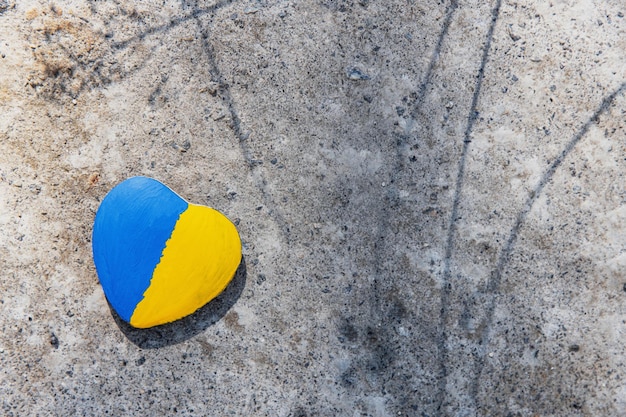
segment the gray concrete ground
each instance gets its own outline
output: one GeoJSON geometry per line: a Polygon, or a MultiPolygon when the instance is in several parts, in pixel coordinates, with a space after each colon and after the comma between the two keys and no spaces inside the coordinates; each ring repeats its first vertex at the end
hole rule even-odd
{"type": "Polygon", "coordinates": [[[626,6],[622,0],[526,0],[458,1],[368,0],[248,1],[0,0],[0,401],[3,415],[414,416],[626,416],[626,6]],[[185,320],[145,332],[127,327],[111,313],[97,279],[90,250],[91,225],[99,202],[115,184],[133,175],[148,175],[164,182],[190,201],[218,208],[237,223],[244,243],[245,261],[231,286],[220,298],[185,320]]]}

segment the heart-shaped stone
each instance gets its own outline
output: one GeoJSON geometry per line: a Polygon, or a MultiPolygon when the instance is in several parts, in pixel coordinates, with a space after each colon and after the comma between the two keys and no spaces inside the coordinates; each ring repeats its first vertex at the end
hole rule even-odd
{"type": "Polygon", "coordinates": [[[92,250],[97,273],[107,299],[121,318],[135,327],[146,328],[168,323],[189,315],[221,293],[233,277],[241,261],[241,242],[236,228],[232,222],[217,210],[205,206],[190,204],[166,186],[158,181],[147,177],[133,177],[117,185],[105,196],[96,214],[92,238],[92,250]]]}

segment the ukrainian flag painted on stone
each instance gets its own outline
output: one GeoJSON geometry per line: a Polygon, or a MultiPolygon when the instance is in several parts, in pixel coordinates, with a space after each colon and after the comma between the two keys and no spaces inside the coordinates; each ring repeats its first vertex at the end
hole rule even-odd
{"type": "Polygon", "coordinates": [[[106,195],[97,212],[93,229],[92,248],[97,273],[107,299],[122,319],[139,328],[146,328],[175,321],[194,312],[221,293],[233,277],[241,261],[241,242],[237,231],[232,222],[217,210],[204,206],[190,204],[160,182],[146,177],[133,177],[117,185],[106,195]]]}

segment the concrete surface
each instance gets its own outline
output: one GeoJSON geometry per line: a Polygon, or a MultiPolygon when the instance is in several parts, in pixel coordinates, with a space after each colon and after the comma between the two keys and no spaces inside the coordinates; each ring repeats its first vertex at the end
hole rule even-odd
{"type": "Polygon", "coordinates": [[[367,0],[249,1],[0,0],[0,401],[3,415],[414,416],[626,416],[626,15],[624,0],[525,0],[459,1],[367,0]],[[127,177],[140,174],[158,178],[192,202],[214,206],[237,222],[244,244],[245,261],[232,285],[220,298],[184,321],[148,331],[132,330],[111,313],[99,285],[91,257],[90,234],[96,208],[108,190],[127,177]]]}

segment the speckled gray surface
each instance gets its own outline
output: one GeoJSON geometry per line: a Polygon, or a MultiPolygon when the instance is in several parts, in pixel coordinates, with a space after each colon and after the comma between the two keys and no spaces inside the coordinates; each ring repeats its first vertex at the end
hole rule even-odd
{"type": "Polygon", "coordinates": [[[3,415],[416,416],[573,416],[626,415],[626,7],[622,0],[421,1],[178,1],[76,0],[64,2],[0,0],[0,399],[3,415]],[[91,226],[99,202],[114,185],[132,175],[149,175],[162,181],[193,203],[213,205],[238,223],[246,258],[230,288],[217,300],[185,320],[148,331],[133,330],[114,317],[99,286],[90,251],[91,226]]]}

